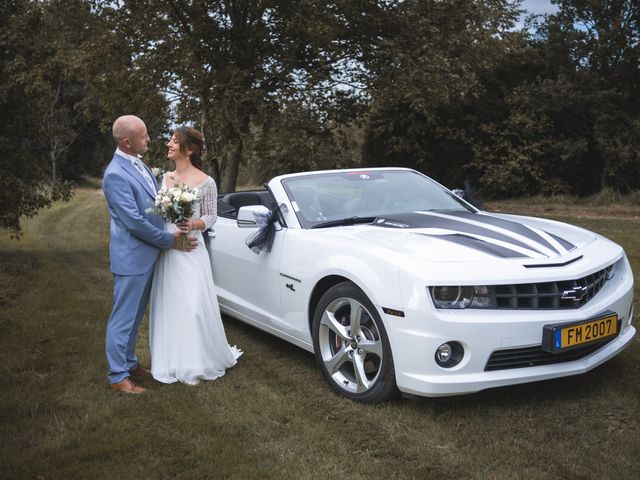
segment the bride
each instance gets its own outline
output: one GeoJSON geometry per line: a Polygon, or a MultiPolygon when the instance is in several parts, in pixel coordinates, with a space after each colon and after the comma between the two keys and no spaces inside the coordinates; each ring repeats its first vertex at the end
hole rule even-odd
{"type": "Polygon", "coordinates": [[[218,305],[209,257],[201,233],[214,224],[217,217],[217,190],[214,180],[201,170],[204,147],[203,135],[193,128],[183,126],[176,129],[167,145],[169,158],[175,162],[175,171],[163,175],[161,188],[170,188],[180,183],[199,188],[201,196],[193,217],[177,225],[167,222],[165,229],[172,232],[180,230],[198,238],[198,246],[190,252],[174,250],[163,250],[156,264],[151,293],[150,326],[151,373],[156,380],[165,383],[181,382],[194,385],[201,380],[212,380],[224,375],[226,369],[233,366],[243,351],[228,345],[218,305]]]}

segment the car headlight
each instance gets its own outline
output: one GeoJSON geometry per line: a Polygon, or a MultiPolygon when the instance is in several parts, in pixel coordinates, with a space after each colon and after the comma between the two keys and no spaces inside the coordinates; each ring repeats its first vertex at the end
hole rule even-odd
{"type": "Polygon", "coordinates": [[[430,288],[430,293],[436,308],[451,309],[478,308],[496,308],[497,303],[495,296],[491,295],[488,286],[436,286],[430,288]]]}

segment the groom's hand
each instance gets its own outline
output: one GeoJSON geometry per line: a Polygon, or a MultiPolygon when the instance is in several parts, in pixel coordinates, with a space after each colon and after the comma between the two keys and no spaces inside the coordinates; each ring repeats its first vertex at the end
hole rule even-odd
{"type": "Polygon", "coordinates": [[[189,250],[190,251],[194,249],[198,246],[198,242],[197,238],[187,237],[190,241],[191,247],[189,250]]]}
{"type": "Polygon", "coordinates": [[[191,245],[187,248],[180,246],[180,237],[187,234],[181,231],[175,233],[174,241],[172,247],[174,249],[188,252],[196,248],[198,244],[197,238],[187,237],[191,245]]]}

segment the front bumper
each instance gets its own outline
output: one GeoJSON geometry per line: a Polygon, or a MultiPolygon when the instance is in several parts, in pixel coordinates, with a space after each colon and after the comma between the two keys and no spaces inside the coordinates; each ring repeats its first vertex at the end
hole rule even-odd
{"type": "Polygon", "coordinates": [[[405,318],[393,317],[383,314],[393,353],[397,386],[401,392],[430,397],[468,394],[491,388],[550,379],[585,373],[615,356],[627,347],[636,333],[636,329],[632,326],[633,278],[628,260],[624,257],[618,262],[616,274],[590,302],[578,309],[564,310],[435,310],[425,292],[421,299],[408,302],[411,308],[405,308],[405,318]],[[620,330],[618,336],[593,352],[578,360],[561,363],[503,370],[485,371],[487,362],[493,351],[541,345],[544,325],[576,322],[598,317],[607,311],[615,312],[620,320],[620,330]],[[448,341],[456,341],[463,345],[465,354],[460,364],[452,368],[442,368],[434,361],[437,347],[448,341]]]}

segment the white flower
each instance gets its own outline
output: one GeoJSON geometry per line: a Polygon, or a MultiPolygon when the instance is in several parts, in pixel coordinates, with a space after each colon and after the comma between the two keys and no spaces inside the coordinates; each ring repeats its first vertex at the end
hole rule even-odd
{"type": "Polygon", "coordinates": [[[187,191],[186,191],[182,193],[180,197],[180,200],[184,202],[191,202],[195,200],[196,198],[197,197],[193,194],[187,191]]]}

